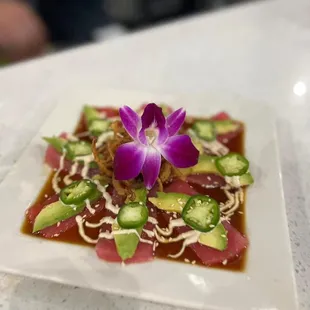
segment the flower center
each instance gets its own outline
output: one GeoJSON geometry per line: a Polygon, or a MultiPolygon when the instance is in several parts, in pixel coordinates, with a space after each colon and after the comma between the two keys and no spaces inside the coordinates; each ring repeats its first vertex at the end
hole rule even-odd
{"type": "Polygon", "coordinates": [[[147,141],[149,145],[153,145],[157,138],[158,132],[159,131],[155,128],[147,128],[145,131],[145,136],[146,134],[147,141]]]}

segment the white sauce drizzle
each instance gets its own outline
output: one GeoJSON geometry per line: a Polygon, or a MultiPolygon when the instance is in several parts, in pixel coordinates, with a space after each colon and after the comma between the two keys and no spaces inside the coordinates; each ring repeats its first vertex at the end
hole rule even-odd
{"type": "Polygon", "coordinates": [[[145,229],[143,229],[143,232],[146,233],[147,236],[151,238],[154,237],[155,233],[153,231],[145,229]]]}
{"type": "Polygon", "coordinates": [[[202,139],[200,139],[192,129],[189,129],[188,131],[189,135],[196,139],[201,143],[204,148],[210,151],[214,154],[218,156],[222,156],[227,154],[229,153],[229,149],[224,145],[217,140],[216,140],[209,142],[206,141],[202,139]]]}
{"type": "Polygon", "coordinates": [[[77,137],[69,133],[67,133],[66,138],[68,141],[73,141],[74,142],[79,140],[77,137]]]}
{"type": "Polygon", "coordinates": [[[83,240],[87,242],[87,243],[96,244],[98,241],[98,239],[93,239],[86,235],[84,229],[83,224],[85,220],[79,215],[75,217],[76,223],[77,221],[78,229],[79,233],[83,240]]]}
{"type": "Polygon", "coordinates": [[[164,236],[170,236],[172,234],[174,226],[175,227],[177,227],[186,226],[186,225],[183,219],[181,218],[178,219],[170,220],[169,224],[168,229],[165,229],[165,230],[161,228],[157,225],[156,226],[156,230],[164,236]]]}
{"type": "Polygon", "coordinates": [[[78,166],[78,162],[75,162],[71,167],[70,172],[69,174],[65,176],[63,180],[66,186],[67,185],[68,185],[72,183],[72,181],[71,177],[77,173],[78,166]]]}
{"type": "Polygon", "coordinates": [[[158,223],[158,221],[153,217],[149,216],[148,218],[148,222],[153,223],[151,224],[157,225],[158,223]]]}
{"type": "Polygon", "coordinates": [[[120,209],[117,205],[113,205],[112,200],[112,199],[111,195],[107,192],[105,187],[101,185],[99,181],[97,180],[94,181],[97,186],[97,189],[102,193],[104,198],[105,198],[106,202],[105,207],[110,211],[115,214],[119,214],[118,213],[120,209]]]}
{"type": "Polygon", "coordinates": [[[110,239],[114,239],[114,238],[113,234],[112,234],[108,232],[101,232],[98,237],[98,241],[100,238],[110,239]]]}
{"type": "Polygon", "coordinates": [[[118,230],[112,231],[112,234],[115,235],[127,234],[131,234],[133,233],[137,235],[140,241],[141,242],[150,244],[154,244],[153,243],[151,240],[143,239],[139,234],[136,229],[125,229],[127,230],[123,229],[125,230],[118,230]]]}
{"type": "Polygon", "coordinates": [[[97,148],[101,147],[103,143],[107,141],[109,138],[113,137],[114,133],[111,131],[106,131],[108,132],[103,132],[98,138],[96,144],[96,148],[97,148]]]}
{"type": "Polygon", "coordinates": [[[198,242],[199,237],[200,233],[201,232],[193,231],[189,231],[189,232],[182,234],[181,233],[181,237],[183,234],[184,243],[183,241],[182,247],[179,252],[173,255],[169,254],[168,256],[172,258],[177,258],[181,256],[184,252],[186,247],[187,246],[194,243],[198,242]]]}
{"type": "Polygon", "coordinates": [[[231,186],[235,188],[239,188],[241,187],[240,184],[240,178],[239,176],[235,176],[229,177],[230,176],[225,176],[225,180],[227,184],[228,183],[231,186]]]}
{"type": "Polygon", "coordinates": [[[67,151],[63,150],[63,153],[61,157],[60,158],[59,169],[58,169],[53,177],[52,182],[52,186],[55,193],[59,193],[61,190],[58,185],[59,175],[60,171],[64,168],[64,162],[66,154],[66,152],[67,151]]]}
{"type": "Polygon", "coordinates": [[[116,220],[111,217],[103,217],[99,222],[95,223],[91,223],[86,221],[85,224],[86,227],[93,228],[97,228],[101,226],[105,223],[106,224],[110,224],[112,225],[115,221],[116,220]]]}
{"type": "Polygon", "coordinates": [[[93,214],[97,211],[91,206],[89,199],[87,199],[85,200],[86,204],[86,207],[91,214],[93,214]]]}

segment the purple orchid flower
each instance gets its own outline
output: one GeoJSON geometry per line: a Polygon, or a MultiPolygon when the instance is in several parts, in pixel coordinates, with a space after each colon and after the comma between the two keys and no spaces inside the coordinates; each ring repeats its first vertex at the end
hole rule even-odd
{"type": "Polygon", "coordinates": [[[186,114],[185,110],[181,108],[172,113],[165,119],[161,108],[153,103],[149,103],[145,108],[141,119],[137,113],[127,106],[120,108],[120,117],[124,127],[133,140],[133,142],[126,143],[120,146],[117,150],[114,161],[114,172],[116,180],[127,180],[137,177],[141,171],[146,188],[149,189],[153,187],[159,175],[161,164],[161,156],[177,168],[186,168],[197,164],[199,155],[199,151],[196,149],[188,135],[176,135],[180,129],[184,122],[186,114]]]}

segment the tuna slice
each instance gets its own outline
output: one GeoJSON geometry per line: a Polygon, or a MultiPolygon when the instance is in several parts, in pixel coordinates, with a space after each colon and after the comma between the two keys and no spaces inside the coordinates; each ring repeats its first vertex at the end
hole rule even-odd
{"type": "MultiPolygon", "coordinates": [[[[225,144],[226,144],[231,140],[237,136],[243,129],[242,124],[236,131],[229,132],[225,134],[219,135],[217,136],[217,140],[222,143],[225,144]]],[[[222,120],[230,120],[231,118],[229,114],[225,112],[220,112],[211,117],[212,120],[224,121],[222,120]]]]}
{"type": "Polygon", "coordinates": [[[223,224],[228,233],[228,246],[224,251],[220,251],[203,245],[197,242],[197,243],[190,245],[190,246],[201,260],[203,264],[210,266],[220,264],[226,261],[228,262],[234,260],[240,256],[240,255],[248,245],[248,239],[238,231],[231,225],[227,222],[223,222],[223,224]]]}
{"type": "MultiPolygon", "coordinates": [[[[223,222],[223,224],[228,233],[228,245],[225,251],[220,251],[201,244],[197,242],[197,243],[189,245],[189,246],[196,254],[200,259],[202,263],[209,266],[221,264],[223,261],[227,260],[227,262],[234,260],[239,257],[243,250],[248,246],[248,242],[247,238],[243,235],[230,224],[227,222],[223,222]]],[[[180,180],[176,180],[169,185],[165,190],[165,192],[177,192],[192,195],[198,194],[189,184],[185,182],[180,180]]],[[[174,229],[180,233],[180,234],[192,229],[187,226],[178,228],[174,229]]],[[[172,217],[167,213],[167,222],[169,222],[168,217],[172,217]]]]}
{"type": "MultiPolygon", "coordinates": [[[[52,238],[57,236],[74,227],[78,225],[75,220],[75,216],[60,222],[58,226],[56,224],[52,226],[46,228],[38,232],[38,234],[46,238],[52,238]]],[[[28,220],[32,225],[34,222],[36,217],[40,212],[43,208],[51,203],[56,201],[59,199],[59,195],[54,195],[49,198],[43,203],[36,204],[27,209],[26,214],[28,220]]],[[[88,209],[85,208],[85,210],[79,214],[86,219],[90,219],[98,213],[102,211],[105,205],[105,199],[101,199],[92,204],[92,207],[96,210],[94,214],[91,214],[88,209]]]]}
{"type": "Polygon", "coordinates": [[[194,195],[198,194],[196,190],[186,182],[179,179],[176,180],[175,180],[164,189],[164,191],[168,193],[169,192],[181,193],[189,195],[194,195]]]}
{"type": "MultiPolygon", "coordinates": [[[[100,238],[96,246],[96,252],[98,257],[108,262],[123,262],[118,254],[114,240],[112,239],[100,238]]],[[[154,259],[153,245],[148,243],[140,242],[133,257],[125,261],[126,264],[137,263],[141,263],[150,261],[154,259]]],[[[107,231],[111,232],[111,225],[105,224],[101,227],[101,231],[105,232],[107,231]]],[[[144,239],[150,240],[154,242],[154,237],[149,237],[143,230],[141,237],[144,239]]],[[[151,231],[154,229],[154,224],[147,222],[144,228],[151,231]]],[[[156,218],[155,208],[149,208],[149,215],[156,218]]],[[[105,216],[111,216],[116,217],[110,213],[105,216]]]]}
{"type": "Polygon", "coordinates": [[[221,121],[223,120],[227,120],[231,119],[230,115],[227,113],[223,111],[221,112],[220,112],[211,117],[212,120],[217,120],[221,121]]]}
{"type": "Polygon", "coordinates": [[[225,186],[226,182],[224,178],[221,176],[214,174],[206,174],[208,173],[204,174],[190,175],[187,177],[187,181],[190,183],[194,184],[199,185],[205,188],[215,188],[225,186]]]}

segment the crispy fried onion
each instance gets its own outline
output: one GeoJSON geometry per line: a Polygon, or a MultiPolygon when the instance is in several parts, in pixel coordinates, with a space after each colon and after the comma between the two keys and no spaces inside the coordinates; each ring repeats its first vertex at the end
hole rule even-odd
{"type": "MultiPolygon", "coordinates": [[[[114,134],[112,138],[109,139],[102,145],[98,147],[96,145],[97,139],[95,138],[92,142],[92,150],[94,158],[101,172],[110,185],[111,183],[119,195],[126,195],[129,199],[134,200],[135,196],[133,189],[138,180],[121,181],[115,179],[113,169],[113,164],[116,152],[119,146],[132,140],[122,125],[121,121],[114,121],[110,127],[114,134]]],[[[181,178],[184,177],[182,173],[163,158],[159,176],[157,180],[159,191],[163,191],[163,184],[169,182],[175,177],[181,178]]]]}

